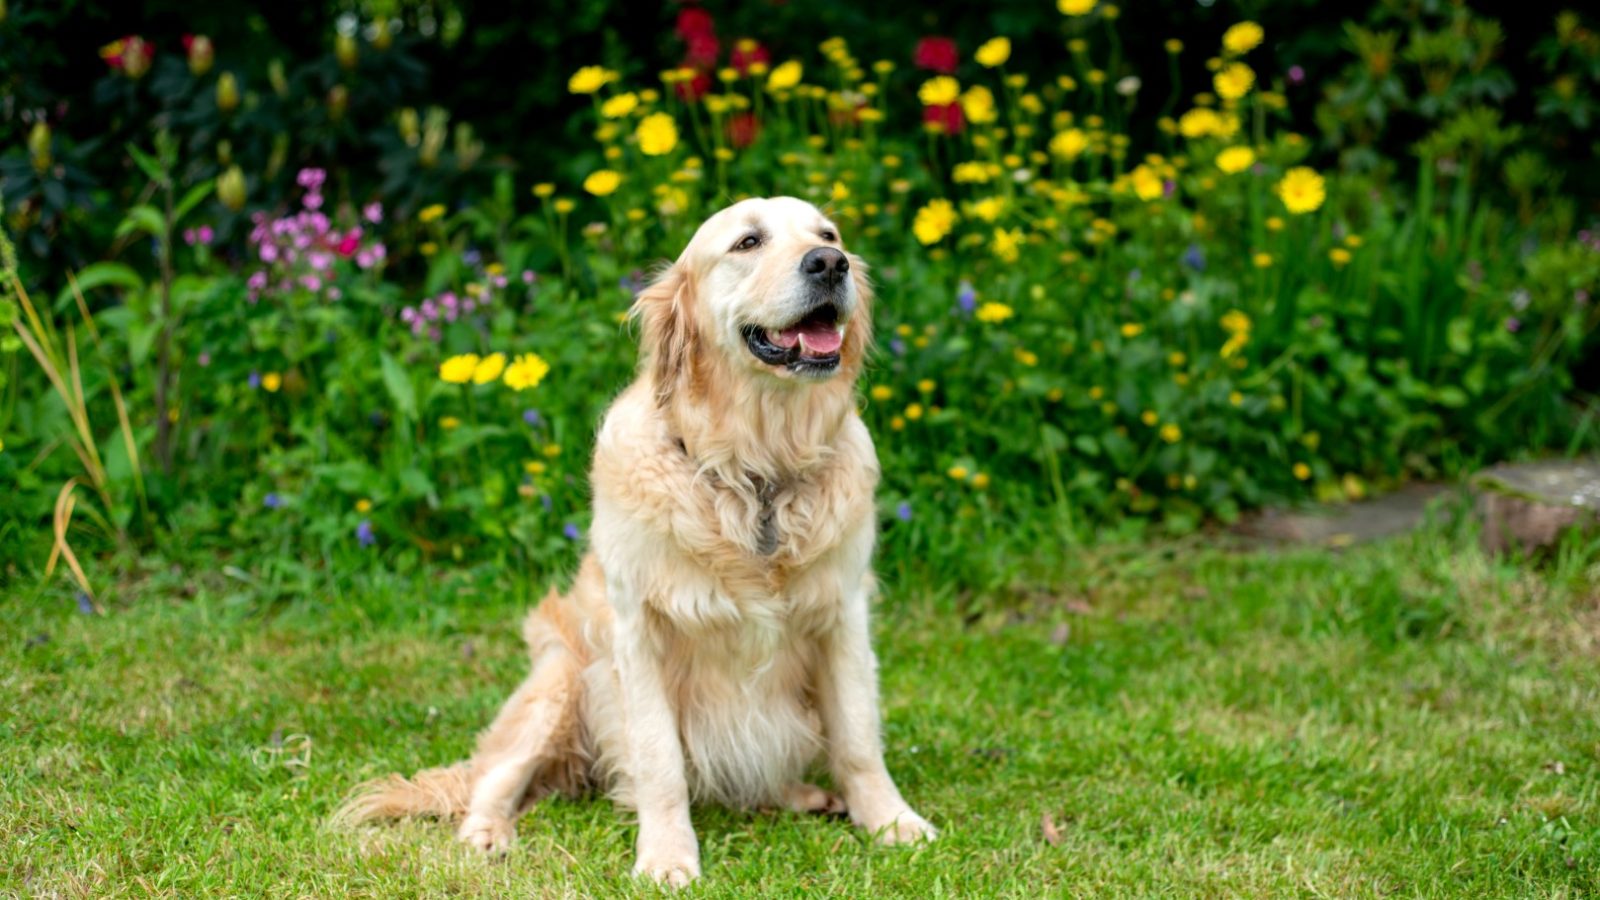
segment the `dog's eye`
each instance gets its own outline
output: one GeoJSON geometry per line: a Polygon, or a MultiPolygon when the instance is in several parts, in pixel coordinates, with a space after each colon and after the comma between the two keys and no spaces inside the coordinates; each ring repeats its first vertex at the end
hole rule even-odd
{"type": "Polygon", "coordinates": [[[750,250],[760,245],[762,237],[758,234],[749,234],[743,238],[732,248],[737,251],[745,251],[750,250]]]}
{"type": "Polygon", "coordinates": [[[828,242],[834,242],[838,240],[837,236],[832,230],[822,230],[819,235],[822,240],[828,242]]]}

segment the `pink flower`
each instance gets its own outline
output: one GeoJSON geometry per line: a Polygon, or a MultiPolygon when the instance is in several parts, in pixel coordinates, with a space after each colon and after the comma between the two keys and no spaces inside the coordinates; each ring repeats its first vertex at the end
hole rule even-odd
{"type": "Polygon", "coordinates": [[[383,208],[381,203],[374,202],[367,205],[363,210],[363,217],[370,223],[376,224],[382,222],[383,218],[383,208]]]}
{"type": "Polygon", "coordinates": [[[362,232],[360,228],[355,228],[346,234],[337,244],[335,249],[339,256],[348,258],[355,254],[359,246],[362,232]]]}

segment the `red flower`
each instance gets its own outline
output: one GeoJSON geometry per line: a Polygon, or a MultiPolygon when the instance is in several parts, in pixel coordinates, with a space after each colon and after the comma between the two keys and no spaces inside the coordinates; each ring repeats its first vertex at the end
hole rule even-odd
{"type": "Polygon", "coordinates": [[[697,68],[711,68],[716,66],[720,51],[720,44],[714,33],[707,32],[685,36],[685,42],[687,46],[685,64],[697,68]]]}
{"type": "Polygon", "coordinates": [[[933,105],[924,107],[923,123],[936,127],[938,133],[949,135],[959,134],[964,129],[964,118],[960,102],[943,105],[933,105]]]}
{"type": "Polygon", "coordinates": [[[730,142],[735,148],[743,149],[753,144],[759,136],[761,129],[761,122],[752,112],[742,112],[729,117],[726,128],[730,142]]]}
{"type": "Polygon", "coordinates": [[[770,64],[771,56],[767,48],[759,42],[750,38],[743,38],[736,42],[729,63],[742,75],[747,74],[749,67],[755,63],[770,64]]]}
{"type": "Polygon", "coordinates": [[[959,53],[954,41],[948,38],[936,36],[926,36],[919,40],[914,51],[914,64],[919,68],[945,74],[953,74],[956,70],[959,60],[959,53]]]}
{"type": "Polygon", "coordinates": [[[362,232],[360,228],[355,228],[348,232],[337,244],[334,249],[340,257],[347,258],[353,256],[360,247],[362,232]]]}
{"type": "Polygon", "coordinates": [[[679,12],[675,30],[679,37],[687,41],[693,37],[701,35],[714,35],[714,22],[710,14],[702,8],[691,6],[687,6],[679,12]]]}

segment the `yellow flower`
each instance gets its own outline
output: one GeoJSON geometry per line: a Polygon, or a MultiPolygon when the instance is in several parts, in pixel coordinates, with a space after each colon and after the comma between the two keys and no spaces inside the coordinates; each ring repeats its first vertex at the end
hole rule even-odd
{"type": "Polygon", "coordinates": [[[979,321],[992,324],[1005,321],[1013,317],[1014,311],[1011,306],[998,302],[991,301],[981,304],[976,311],[975,316],[979,321]]]}
{"type": "Polygon", "coordinates": [[[905,419],[900,416],[896,416],[891,419],[890,426],[892,430],[899,431],[904,429],[905,425],[905,419]]]}
{"type": "Polygon", "coordinates": [[[615,119],[625,117],[638,107],[638,96],[630,91],[607,99],[601,106],[601,115],[606,118],[615,119]]]}
{"type": "Polygon", "coordinates": [[[1139,199],[1148,202],[1160,199],[1164,193],[1164,182],[1160,175],[1150,166],[1141,164],[1130,173],[1130,179],[1134,193],[1139,199]]]}
{"type": "Polygon", "coordinates": [[[1275,187],[1275,191],[1283,202],[1288,211],[1293,214],[1303,214],[1312,212],[1319,208],[1325,200],[1326,193],[1324,178],[1309,167],[1301,166],[1290,169],[1275,187]]]}
{"type": "Polygon", "coordinates": [[[424,223],[429,223],[437,220],[443,217],[447,211],[446,207],[442,204],[432,204],[422,209],[418,214],[418,221],[424,223]]]}
{"type": "Polygon", "coordinates": [[[1215,161],[1218,169],[1228,174],[1236,174],[1249,168],[1254,164],[1256,157],[1254,152],[1248,147],[1230,147],[1218,154],[1215,161]]]}
{"type": "Polygon", "coordinates": [[[1250,91],[1255,81],[1255,74],[1249,66],[1241,62],[1234,62],[1228,64],[1215,74],[1213,83],[1216,94],[1226,100],[1237,100],[1242,98],[1250,91]]]}
{"type": "Polygon", "coordinates": [[[1087,134],[1078,128],[1071,128],[1056,134],[1049,142],[1049,149],[1052,155],[1069,160],[1074,159],[1083,153],[1089,146],[1089,140],[1087,134]]]}
{"type": "Polygon", "coordinates": [[[418,249],[423,256],[430,257],[436,254],[438,250],[437,242],[429,241],[419,245],[418,249]]]}
{"type": "Polygon", "coordinates": [[[800,62],[791,59],[773,68],[768,77],[767,86],[768,90],[784,90],[792,88],[798,85],[803,75],[803,68],[800,62]]]}
{"type": "Polygon", "coordinates": [[[551,183],[537,183],[531,188],[533,195],[541,199],[549,198],[554,192],[556,186],[551,183]]]}
{"type": "Polygon", "coordinates": [[[543,456],[553,459],[559,456],[563,449],[557,444],[546,444],[542,449],[543,456]]]}
{"type": "Polygon", "coordinates": [[[938,76],[923,83],[918,92],[919,99],[926,106],[943,106],[956,102],[961,92],[959,83],[956,79],[946,76],[938,76]]]}
{"type": "Polygon", "coordinates": [[[875,401],[886,401],[890,399],[892,395],[892,389],[885,385],[877,385],[871,388],[870,395],[875,401]]]}
{"type": "Polygon", "coordinates": [[[1221,130],[1221,119],[1215,111],[1202,107],[1198,107],[1185,112],[1178,121],[1178,130],[1184,137],[1192,139],[1218,134],[1221,130]]]}
{"type": "Polygon", "coordinates": [[[1263,252],[1257,252],[1252,258],[1253,265],[1258,268],[1264,269],[1270,267],[1274,261],[1270,253],[1263,252]]]}
{"type": "Polygon", "coordinates": [[[930,394],[936,389],[936,383],[930,379],[920,379],[916,386],[919,392],[925,394],[930,394]]]}
{"type": "Polygon", "coordinates": [[[951,177],[957,183],[986,183],[992,179],[988,164],[980,161],[967,161],[959,163],[953,167],[951,177]]]}
{"type": "Polygon", "coordinates": [[[994,230],[991,248],[996,257],[1007,263],[1015,263],[1020,257],[1020,247],[1023,242],[1023,232],[1019,229],[1002,229],[998,228],[994,230]]]}
{"type": "Polygon", "coordinates": [[[1329,250],[1329,256],[1330,260],[1335,267],[1341,268],[1349,263],[1353,257],[1350,251],[1342,247],[1335,247],[1329,250]]]}
{"type": "Polygon", "coordinates": [[[504,384],[516,391],[537,387],[550,369],[549,364],[534,352],[517,355],[504,374],[504,384]]]}
{"type": "Polygon", "coordinates": [[[917,403],[911,403],[905,408],[904,413],[905,418],[914,421],[920,420],[923,416],[924,410],[921,404],[917,403]]]}
{"type": "Polygon", "coordinates": [[[471,380],[479,362],[479,356],[470,353],[450,357],[440,364],[439,377],[446,383],[463,384],[471,380]]]}
{"type": "Polygon", "coordinates": [[[363,498],[356,501],[355,508],[358,513],[365,513],[370,511],[373,507],[372,501],[369,499],[363,498]]]}
{"type": "Polygon", "coordinates": [[[1173,423],[1167,423],[1161,427],[1159,434],[1162,440],[1168,443],[1176,443],[1182,438],[1182,432],[1179,426],[1173,423]]]}
{"type": "Polygon", "coordinates": [[[1241,55],[1257,47],[1262,41],[1264,37],[1264,31],[1259,24],[1247,21],[1238,23],[1227,29],[1223,36],[1222,41],[1224,47],[1230,54],[1241,55]]]}
{"type": "Polygon", "coordinates": [[[282,382],[282,376],[277,372],[268,372],[263,375],[261,379],[261,387],[270,393],[275,393],[280,389],[282,382]]]}
{"type": "Polygon", "coordinates": [[[575,209],[575,202],[569,198],[556,198],[552,205],[555,211],[559,214],[567,214],[571,212],[575,209]]]}
{"type": "Polygon", "coordinates": [[[1358,234],[1351,233],[1345,237],[1344,242],[1349,248],[1354,249],[1361,247],[1363,243],[1362,237],[1358,234]]]}
{"type": "Polygon", "coordinates": [[[954,207],[947,199],[933,199],[916,213],[913,224],[913,232],[918,241],[924,245],[936,244],[951,232],[957,218],[954,207]]]}
{"type": "Polygon", "coordinates": [[[472,380],[475,384],[486,384],[497,380],[505,369],[506,363],[505,353],[496,352],[481,358],[473,369],[472,380]]]}
{"type": "Polygon", "coordinates": [[[1236,407],[1242,405],[1244,397],[1240,391],[1231,391],[1228,398],[1230,404],[1236,407]]]}
{"type": "Polygon", "coordinates": [[[980,472],[973,475],[971,481],[974,488],[981,490],[986,489],[990,483],[990,477],[985,473],[980,472]]]}
{"type": "Polygon", "coordinates": [[[603,197],[609,195],[615,191],[622,181],[622,177],[618,172],[608,169],[600,169],[590,174],[585,180],[583,184],[584,189],[596,197],[603,197]]]}
{"type": "Polygon", "coordinates": [[[529,460],[524,463],[524,469],[526,473],[537,476],[542,474],[547,471],[547,466],[542,460],[529,460]]]}
{"type": "Polygon", "coordinates": [[[1093,10],[1099,0],[1057,0],[1057,7],[1060,13],[1067,16],[1084,16],[1093,10]]]}
{"type": "Polygon", "coordinates": [[[644,118],[639,124],[636,130],[640,151],[649,156],[660,156],[672,151],[678,143],[678,131],[674,119],[668,114],[658,112],[644,118]]]}
{"type": "Polygon", "coordinates": [[[977,85],[970,88],[962,94],[960,100],[963,112],[969,122],[976,124],[985,124],[995,121],[997,116],[993,94],[986,86],[977,85]]]}
{"type": "Polygon", "coordinates": [[[1141,420],[1147,427],[1154,427],[1160,420],[1158,414],[1152,410],[1145,410],[1141,415],[1141,420]]]}
{"type": "Polygon", "coordinates": [[[968,476],[968,472],[966,468],[961,466],[952,466],[947,471],[948,476],[955,480],[965,480],[968,476]]]}
{"type": "Polygon", "coordinates": [[[569,80],[568,87],[570,92],[576,94],[593,94],[606,84],[616,79],[617,74],[600,66],[588,66],[580,68],[569,80]]]}
{"type": "Polygon", "coordinates": [[[1280,217],[1274,216],[1270,216],[1263,222],[1268,231],[1277,232],[1282,230],[1285,223],[1280,217]]]}
{"type": "Polygon", "coordinates": [[[977,62],[986,67],[993,68],[1003,65],[1009,58],[1011,53],[1011,43],[1009,38],[1001,36],[990,39],[978,48],[974,56],[977,62]]]}
{"type": "Polygon", "coordinates": [[[1129,322],[1120,326],[1120,332],[1123,337],[1129,339],[1137,337],[1143,333],[1145,329],[1142,324],[1129,322]]]}
{"type": "Polygon", "coordinates": [[[1292,472],[1295,478],[1302,481],[1308,480],[1312,473],[1310,468],[1305,462],[1295,462],[1292,468],[1292,472]]]}
{"type": "Polygon", "coordinates": [[[441,418],[438,422],[439,427],[443,430],[452,430],[458,427],[461,423],[458,417],[451,416],[447,416],[441,418]]]}
{"type": "Polygon", "coordinates": [[[1171,54],[1177,54],[1182,52],[1183,48],[1183,44],[1181,40],[1175,39],[1169,39],[1164,42],[1164,47],[1167,52],[1171,54]]]}

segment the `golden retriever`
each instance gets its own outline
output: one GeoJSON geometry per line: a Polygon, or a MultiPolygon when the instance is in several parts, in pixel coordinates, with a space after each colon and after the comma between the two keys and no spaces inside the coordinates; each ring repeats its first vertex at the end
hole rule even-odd
{"type": "Polygon", "coordinates": [[[533,668],[463,764],[367,783],[340,810],[345,822],[415,814],[459,819],[459,839],[490,853],[510,847],[516,817],[544,795],[599,787],[638,815],[635,873],[672,885],[686,884],[701,872],[691,801],[847,814],[888,844],[932,839],[937,831],[903,800],[882,759],[875,657],[868,638],[878,467],[873,444],[856,408],[855,383],[869,344],[871,290],[859,259],[845,251],[835,224],[808,202],[784,197],[741,201],[706,220],[676,262],[638,296],[634,309],[644,340],[639,377],[612,403],[599,430],[594,456],[592,545],[568,594],[550,593],[523,626],[533,668]],[[840,797],[801,780],[824,750],[840,797]]]}

